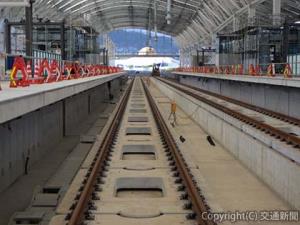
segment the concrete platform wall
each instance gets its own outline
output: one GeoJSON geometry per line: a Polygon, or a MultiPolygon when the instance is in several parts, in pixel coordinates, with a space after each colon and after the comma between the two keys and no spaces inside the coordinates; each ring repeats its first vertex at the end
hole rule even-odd
{"type": "Polygon", "coordinates": [[[65,111],[66,115],[65,119],[66,129],[66,135],[70,134],[82,120],[88,116],[89,110],[89,99],[88,101],[89,95],[89,91],[76,95],[65,100],[65,111]]]}
{"type": "Polygon", "coordinates": [[[59,103],[49,106],[4,124],[0,125],[0,191],[4,189],[16,179],[19,175],[24,174],[26,158],[29,157],[29,162],[30,164],[41,158],[47,150],[55,146],[62,136],[62,104],[60,101],[59,103]]]}
{"type": "MultiPolygon", "coordinates": [[[[93,89],[91,90],[88,97],[89,99],[89,111],[93,111],[96,107],[99,107],[99,102],[101,102],[108,98],[108,93],[106,85],[102,85],[95,89],[93,89]]],[[[112,82],[115,83],[117,82],[112,82]]]]}
{"type": "Polygon", "coordinates": [[[158,86],[169,98],[174,99],[181,108],[189,115],[209,134],[220,144],[252,172],[264,182],[282,198],[288,202],[293,207],[300,210],[300,183],[299,179],[300,175],[300,169],[298,165],[284,157],[274,150],[246,133],[242,132],[242,130],[251,129],[250,127],[204,104],[183,94],[180,94],[172,89],[168,88],[163,84],[158,81],[154,81],[158,86]],[[235,126],[226,121],[231,121],[235,126]]]}
{"type": "MultiPolygon", "coordinates": [[[[25,172],[25,168],[26,158],[29,157],[28,166],[29,167],[57,145],[63,137],[64,133],[64,126],[66,135],[74,133],[76,134],[76,126],[85,119],[86,119],[89,114],[104,101],[108,101],[108,90],[106,82],[105,84],[99,86],[70,97],[17,118],[5,123],[0,124],[0,192],[6,188],[25,172]]],[[[115,93],[120,90],[120,83],[119,78],[112,81],[112,93],[115,93]]]]}
{"type": "Polygon", "coordinates": [[[245,82],[216,79],[212,79],[204,77],[199,77],[185,76],[177,75],[177,78],[180,82],[204,89],[233,98],[278,112],[295,117],[300,118],[300,88],[279,86],[245,82]]]}

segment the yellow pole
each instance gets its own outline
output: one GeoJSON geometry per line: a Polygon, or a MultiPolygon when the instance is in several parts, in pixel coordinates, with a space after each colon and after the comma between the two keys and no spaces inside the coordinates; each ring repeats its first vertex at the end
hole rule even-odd
{"type": "Polygon", "coordinates": [[[15,73],[16,69],[16,67],[13,67],[13,69],[11,73],[10,74],[10,81],[14,84],[12,85],[16,86],[16,81],[14,79],[13,74],[15,73]]]}

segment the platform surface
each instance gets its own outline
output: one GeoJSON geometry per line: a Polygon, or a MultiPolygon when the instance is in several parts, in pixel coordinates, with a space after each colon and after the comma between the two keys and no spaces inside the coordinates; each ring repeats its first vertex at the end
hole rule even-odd
{"type": "Polygon", "coordinates": [[[214,74],[195,73],[191,72],[173,72],[173,74],[182,75],[193,76],[198,77],[209,78],[227,80],[245,82],[256,83],[280,86],[293,87],[299,88],[300,86],[300,75],[298,79],[298,77],[291,78],[277,77],[257,76],[241,75],[234,75],[214,74]]]}
{"type": "Polygon", "coordinates": [[[27,87],[9,88],[9,82],[1,82],[2,91],[0,91],[0,124],[23,115],[66,98],[79,93],[86,90],[93,88],[109,81],[117,78],[125,74],[124,72],[106,75],[102,75],[94,77],[89,77],[52,83],[31,85],[27,87]]]}

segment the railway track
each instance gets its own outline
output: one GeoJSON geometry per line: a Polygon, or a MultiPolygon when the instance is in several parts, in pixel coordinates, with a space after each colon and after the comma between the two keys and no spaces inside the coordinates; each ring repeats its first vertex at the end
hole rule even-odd
{"type": "MultiPolygon", "coordinates": [[[[300,128],[300,119],[295,118],[287,115],[270,110],[241,101],[212,92],[202,89],[189,85],[181,83],[180,84],[181,85],[197,91],[223,100],[248,109],[265,115],[282,121],[288,123],[292,125],[299,126],[300,128]]],[[[180,83],[171,79],[166,79],[173,82],[174,82],[178,84],[180,83]]],[[[159,79],[163,80],[162,78],[159,79]]]]}
{"type": "Polygon", "coordinates": [[[186,85],[180,84],[177,82],[162,78],[157,78],[162,82],[192,97],[205,103],[210,106],[219,110],[241,121],[272,137],[281,141],[294,148],[299,149],[300,147],[300,139],[296,133],[299,132],[299,124],[300,124],[298,119],[287,116],[258,107],[229,98],[207,91],[186,85]],[[286,127],[293,127],[295,131],[291,130],[285,131],[286,127]],[[276,124],[276,120],[280,122],[280,126],[277,125],[275,126],[272,124],[276,124]],[[255,111],[256,115],[253,114],[251,116],[251,111],[255,111]],[[259,113],[259,118],[257,115],[259,113]]]}
{"type": "Polygon", "coordinates": [[[65,219],[68,225],[91,224],[124,224],[128,225],[141,224],[194,224],[213,225],[212,221],[202,219],[202,213],[211,211],[183,158],[146,85],[140,78],[136,78],[131,84],[124,95],[102,143],[84,179],[68,215],[65,219]]]}

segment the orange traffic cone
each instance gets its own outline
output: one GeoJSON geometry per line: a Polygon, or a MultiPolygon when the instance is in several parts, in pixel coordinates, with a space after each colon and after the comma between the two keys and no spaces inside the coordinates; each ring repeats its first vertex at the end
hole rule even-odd
{"type": "Polygon", "coordinates": [[[291,78],[292,76],[292,71],[290,66],[291,65],[287,63],[284,70],[284,77],[287,78],[291,78]]]}

